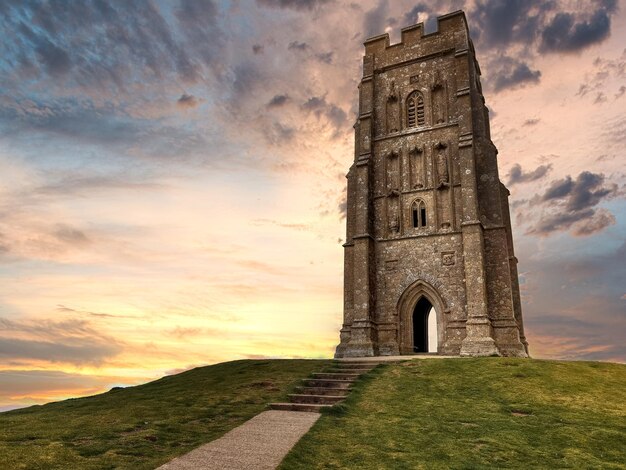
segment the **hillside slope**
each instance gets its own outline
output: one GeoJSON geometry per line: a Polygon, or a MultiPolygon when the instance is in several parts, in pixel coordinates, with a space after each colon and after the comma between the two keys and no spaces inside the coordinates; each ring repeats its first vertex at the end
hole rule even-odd
{"type": "Polygon", "coordinates": [[[540,468],[626,468],[626,365],[588,362],[567,362],[498,358],[417,360],[381,367],[361,382],[339,410],[322,417],[286,457],[280,468],[284,470],[305,469],[335,469],[540,468]]]}
{"type": "MultiPolygon", "coordinates": [[[[626,365],[585,362],[563,362],[520,359],[484,358],[476,359],[425,359],[381,366],[360,382],[345,403],[322,417],[289,454],[281,466],[282,470],[307,469],[566,468],[626,468],[626,365]]],[[[205,442],[209,442],[265,409],[267,403],[281,400],[303,378],[327,365],[329,361],[285,360],[247,361],[225,363],[199,368],[136,387],[115,390],[100,395],[27,408],[0,414],[0,469],[108,469],[117,468],[150,469],[205,442]]]]}
{"type": "Polygon", "coordinates": [[[0,414],[0,469],[111,469],[116,468],[151,469],[206,442],[217,438],[265,409],[267,403],[283,400],[299,379],[322,368],[328,361],[306,360],[246,360],[201,367],[139,386],[113,390],[99,395],[26,408],[0,414]]]}

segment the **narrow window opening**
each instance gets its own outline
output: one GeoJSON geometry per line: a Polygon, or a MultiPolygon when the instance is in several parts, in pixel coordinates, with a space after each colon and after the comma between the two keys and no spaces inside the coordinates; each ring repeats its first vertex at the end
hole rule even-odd
{"type": "Polygon", "coordinates": [[[419,200],[414,202],[411,207],[412,223],[414,228],[427,227],[427,220],[426,207],[424,201],[419,200]]]}
{"type": "Polygon", "coordinates": [[[414,97],[410,97],[408,103],[408,115],[407,119],[408,123],[408,127],[415,127],[416,125],[416,105],[414,97]]]}
{"type": "Polygon", "coordinates": [[[421,126],[425,125],[425,115],[424,102],[423,97],[420,92],[416,91],[410,94],[407,100],[407,127],[414,127],[421,126]]]}
{"type": "Polygon", "coordinates": [[[421,95],[417,95],[417,125],[422,127],[425,123],[425,118],[424,103],[423,99],[421,95]]]}

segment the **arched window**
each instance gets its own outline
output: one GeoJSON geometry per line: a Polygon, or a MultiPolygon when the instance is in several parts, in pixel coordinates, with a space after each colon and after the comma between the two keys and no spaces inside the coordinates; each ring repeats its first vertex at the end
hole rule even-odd
{"type": "Polygon", "coordinates": [[[424,201],[420,200],[415,200],[412,205],[412,223],[414,228],[419,228],[427,226],[427,220],[426,207],[424,201]]]}
{"type": "Polygon", "coordinates": [[[412,127],[423,126],[425,122],[424,102],[422,94],[417,91],[413,91],[409,96],[407,100],[407,126],[412,127]]]}

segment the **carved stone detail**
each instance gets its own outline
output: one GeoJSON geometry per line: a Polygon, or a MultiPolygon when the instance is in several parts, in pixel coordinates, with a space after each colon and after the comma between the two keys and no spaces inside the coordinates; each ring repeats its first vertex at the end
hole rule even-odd
{"type": "Polygon", "coordinates": [[[446,148],[447,150],[447,146],[444,142],[440,142],[435,145],[436,153],[436,163],[437,183],[437,187],[440,188],[449,186],[450,181],[449,176],[448,158],[446,148]]]}
{"type": "Polygon", "coordinates": [[[386,127],[387,133],[394,133],[400,131],[400,117],[399,96],[395,85],[395,81],[392,81],[390,90],[389,94],[387,98],[386,109],[386,127]]]}
{"type": "Polygon", "coordinates": [[[453,266],[455,263],[455,252],[442,252],[442,258],[441,258],[443,267],[444,266],[453,266]]]}
{"type": "Polygon", "coordinates": [[[425,187],[425,177],[424,170],[425,172],[424,157],[425,159],[423,148],[418,146],[414,146],[409,149],[409,156],[410,160],[409,164],[411,169],[411,185],[412,189],[420,189],[425,187]]]}
{"type": "Polygon", "coordinates": [[[435,73],[433,83],[431,87],[432,97],[432,109],[433,123],[438,124],[444,123],[446,120],[446,106],[445,83],[441,77],[441,73],[438,69],[435,73]]]}

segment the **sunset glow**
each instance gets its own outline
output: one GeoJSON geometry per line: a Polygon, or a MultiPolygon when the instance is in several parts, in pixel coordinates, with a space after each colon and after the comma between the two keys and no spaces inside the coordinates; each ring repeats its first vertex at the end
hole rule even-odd
{"type": "Polygon", "coordinates": [[[137,384],[198,365],[251,357],[332,357],[342,319],[345,175],[353,159],[353,130],[364,38],[387,31],[395,43],[403,26],[437,17],[457,9],[465,9],[481,67],[484,92],[491,115],[492,138],[499,151],[500,177],[509,188],[526,332],[532,357],[626,361],[626,214],[624,161],[626,146],[626,4],[609,1],[564,1],[444,0],[425,2],[375,0],[353,3],[332,0],[182,1],[170,2],[1,2],[0,90],[0,410],[105,391],[114,386],[137,384]]]}

